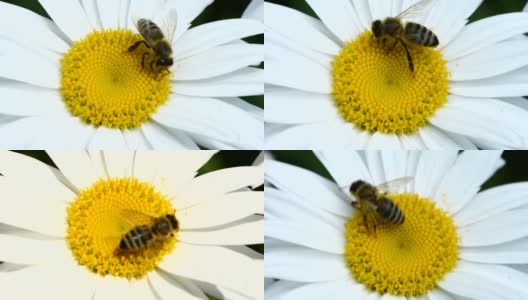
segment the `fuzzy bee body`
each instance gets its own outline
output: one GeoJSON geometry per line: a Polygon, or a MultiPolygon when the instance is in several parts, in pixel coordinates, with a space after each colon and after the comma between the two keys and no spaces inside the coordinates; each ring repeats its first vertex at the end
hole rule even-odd
{"type": "Polygon", "coordinates": [[[173,64],[171,41],[175,28],[175,25],[168,34],[171,35],[167,38],[157,24],[151,20],[143,18],[133,21],[137,29],[143,38],[132,45],[128,48],[128,52],[133,52],[142,44],[146,46],[151,51],[143,53],[141,63],[143,69],[144,67],[146,57],[150,54],[153,58],[150,63],[150,69],[154,71],[154,66],[163,69],[168,70],[173,64]]]}
{"type": "Polygon", "coordinates": [[[403,46],[406,52],[409,67],[412,73],[414,71],[414,64],[410,53],[407,44],[411,44],[423,47],[435,47],[439,45],[439,39],[433,31],[418,23],[412,22],[403,23],[402,18],[415,14],[429,4],[430,0],[422,0],[395,17],[389,17],[382,20],[376,20],[372,23],[371,28],[373,35],[376,39],[382,39],[384,42],[387,37],[389,37],[395,40],[392,48],[399,43],[403,46]]]}
{"type": "Polygon", "coordinates": [[[361,180],[354,181],[350,186],[349,190],[356,200],[350,204],[361,212],[366,227],[368,231],[375,231],[375,229],[379,218],[380,219],[389,223],[398,225],[403,223],[405,219],[404,215],[400,208],[387,196],[387,189],[403,185],[413,179],[410,177],[402,177],[388,182],[376,187],[371,184],[361,180]]]}
{"type": "Polygon", "coordinates": [[[147,248],[154,240],[163,240],[171,236],[173,233],[178,231],[179,227],[178,221],[174,215],[168,214],[157,218],[152,218],[152,224],[135,226],[125,234],[124,234],[119,243],[119,250],[125,252],[131,252],[147,248]]]}

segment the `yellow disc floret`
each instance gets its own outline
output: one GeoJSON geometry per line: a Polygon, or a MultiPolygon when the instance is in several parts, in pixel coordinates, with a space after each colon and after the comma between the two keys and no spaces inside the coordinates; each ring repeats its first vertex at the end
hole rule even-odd
{"type": "Polygon", "coordinates": [[[366,31],[355,40],[348,43],[336,57],[332,64],[333,88],[333,97],[341,115],[348,121],[353,123],[359,128],[372,132],[381,132],[391,134],[407,134],[415,132],[421,127],[425,125],[434,112],[446,102],[448,93],[448,75],[446,62],[438,50],[407,44],[414,64],[414,73],[410,71],[405,50],[402,45],[396,43],[393,49],[393,41],[385,42],[373,39],[371,31],[366,31]]]}
{"type": "Polygon", "coordinates": [[[137,41],[142,39],[140,35],[133,33],[129,30],[119,29],[93,32],[80,41],[76,42],[61,60],[62,68],[61,91],[64,102],[71,114],[96,127],[103,126],[111,128],[132,129],[147,121],[157,108],[167,101],[170,90],[170,76],[165,72],[154,71],[149,68],[149,60],[142,66],[143,53],[147,53],[146,57],[153,57],[143,46],[136,51],[128,53],[127,49],[137,41]]]}
{"type": "Polygon", "coordinates": [[[78,194],[77,198],[72,202],[67,211],[67,242],[74,258],[81,264],[96,274],[130,278],[141,278],[156,267],[162,258],[174,248],[176,241],[176,237],[171,237],[165,240],[154,242],[144,249],[125,253],[118,251],[119,243],[123,235],[128,231],[121,226],[129,220],[123,220],[123,212],[130,211],[135,211],[143,214],[157,217],[166,214],[173,214],[174,210],[166,196],[155,191],[152,185],[130,178],[114,178],[110,179],[100,180],[78,194]]]}
{"type": "Polygon", "coordinates": [[[404,223],[399,225],[390,224],[383,222],[377,226],[375,234],[367,233],[362,216],[358,213],[351,217],[346,225],[346,234],[345,259],[353,277],[359,282],[365,285],[371,290],[383,294],[390,294],[404,296],[419,296],[436,287],[438,282],[443,276],[454,268],[458,259],[458,239],[453,219],[448,216],[445,211],[435,207],[435,204],[428,199],[422,198],[415,194],[400,194],[389,196],[400,208],[406,217],[404,223]]]}

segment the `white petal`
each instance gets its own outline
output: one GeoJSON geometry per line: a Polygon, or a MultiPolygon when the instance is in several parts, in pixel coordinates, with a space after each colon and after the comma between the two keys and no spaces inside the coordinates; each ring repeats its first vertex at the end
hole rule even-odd
{"type": "MultiPolygon", "coordinates": [[[[199,299],[205,300],[209,300],[210,299],[204,292],[198,284],[198,282],[184,277],[168,273],[158,268],[157,271],[167,276],[167,278],[171,280],[171,283],[175,284],[176,283],[183,288],[190,294],[199,299]]],[[[205,282],[201,282],[199,283],[203,283],[205,282]]]]}
{"type": "Polygon", "coordinates": [[[460,258],[466,261],[469,261],[485,263],[506,264],[524,264],[528,263],[528,237],[510,242],[484,247],[462,247],[459,249],[460,253],[460,258]]]}
{"type": "Polygon", "coordinates": [[[291,290],[284,293],[280,298],[285,300],[302,299],[308,300],[325,299],[325,298],[338,300],[357,299],[366,299],[370,292],[366,290],[363,286],[354,283],[350,280],[342,280],[340,281],[334,281],[309,284],[291,290]]]}
{"type": "Polygon", "coordinates": [[[235,144],[242,148],[259,148],[263,142],[263,124],[244,111],[236,107],[212,98],[203,98],[183,96],[177,96],[164,106],[160,108],[152,118],[166,126],[199,134],[235,144]]]}
{"type": "Polygon", "coordinates": [[[477,194],[473,200],[462,210],[453,217],[458,226],[463,226],[477,222],[502,212],[528,204],[528,183],[522,182],[493,187],[477,194]]]}
{"type": "Polygon", "coordinates": [[[528,13],[509,13],[485,18],[470,24],[463,29],[452,43],[451,43],[442,50],[445,59],[449,61],[477,51],[487,46],[507,39],[516,35],[524,33],[528,25],[528,13]]]}
{"type": "Polygon", "coordinates": [[[277,221],[266,221],[265,230],[265,235],[272,238],[326,252],[330,253],[339,254],[343,254],[346,241],[343,234],[334,228],[328,225],[322,223],[318,224],[297,224],[293,225],[285,222],[277,221]]]}
{"type": "Polygon", "coordinates": [[[268,60],[274,59],[279,61],[284,60],[288,61],[293,57],[303,56],[328,70],[332,69],[331,63],[334,59],[334,55],[320,52],[311,49],[295,41],[295,40],[286,38],[282,34],[271,31],[267,31],[264,38],[265,50],[265,59],[268,60]]]}
{"type": "Polygon", "coordinates": [[[122,133],[119,129],[112,129],[102,126],[95,131],[93,138],[92,138],[88,147],[90,149],[102,149],[100,150],[109,149],[127,149],[126,142],[122,133]]]}
{"type": "Polygon", "coordinates": [[[256,221],[246,222],[232,226],[226,227],[222,227],[222,229],[214,230],[215,229],[204,231],[188,231],[182,230],[178,232],[178,240],[189,244],[204,245],[238,245],[261,244],[265,241],[263,239],[264,231],[264,220],[261,219],[256,221]]]}
{"type": "Polygon", "coordinates": [[[265,271],[264,276],[279,279],[284,279],[293,281],[308,282],[318,282],[348,279],[350,275],[350,271],[346,266],[342,256],[333,254],[326,253],[311,249],[299,247],[285,247],[274,249],[266,250],[265,271]]]}
{"type": "Polygon", "coordinates": [[[392,0],[387,1],[379,0],[372,0],[369,2],[370,6],[370,11],[372,18],[372,20],[383,20],[387,17],[391,16],[395,16],[392,12],[392,0]]]}
{"type": "Polygon", "coordinates": [[[346,0],[335,0],[333,4],[329,5],[323,0],[307,0],[307,2],[327,27],[343,42],[347,42],[353,39],[360,31],[357,25],[359,21],[354,19],[356,16],[353,8],[350,2],[346,0]]]}
{"type": "Polygon", "coordinates": [[[122,0],[97,0],[97,5],[102,23],[104,29],[113,29],[118,27],[119,22],[120,8],[122,0]]]}
{"type": "MultiPolygon", "coordinates": [[[[407,156],[408,152],[402,151],[380,151],[385,176],[385,180],[388,181],[403,177],[406,175],[407,156]]],[[[406,190],[406,186],[401,186],[402,190],[406,190]]]]}
{"type": "Polygon", "coordinates": [[[450,94],[472,97],[480,97],[484,98],[491,97],[513,97],[522,96],[528,94],[527,73],[528,67],[522,67],[520,69],[496,76],[489,78],[466,81],[456,81],[450,82],[450,94]]]}
{"type": "Polygon", "coordinates": [[[50,156],[59,169],[65,176],[77,189],[79,191],[88,187],[98,179],[95,167],[87,152],[83,151],[60,151],[54,150],[52,151],[46,151],[50,156]]]}
{"type": "Polygon", "coordinates": [[[294,89],[278,87],[271,87],[266,88],[265,103],[265,122],[289,124],[309,123],[321,121],[334,120],[341,118],[337,109],[334,104],[332,96],[328,94],[323,94],[299,91],[294,89]]]}
{"type": "Polygon", "coordinates": [[[455,149],[457,150],[462,148],[446,134],[440,130],[432,126],[425,126],[419,129],[419,134],[427,148],[427,149],[432,150],[442,150],[455,149]]]}
{"type": "Polygon", "coordinates": [[[512,211],[508,211],[492,216],[477,223],[460,228],[458,231],[461,238],[460,245],[463,246],[483,246],[499,244],[517,239],[522,238],[528,235],[528,227],[524,225],[528,214],[528,209],[519,209],[512,211]]]}
{"type": "Polygon", "coordinates": [[[218,100],[225,102],[238,108],[248,113],[253,117],[259,121],[264,123],[264,109],[240,98],[236,97],[221,97],[223,98],[218,98],[218,100]]]}
{"type": "Polygon", "coordinates": [[[166,256],[165,258],[158,266],[165,271],[174,274],[197,280],[203,281],[238,291],[249,297],[261,297],[263,290],[263,284],[261,266],[253,260],[235,252],[221,247],[207,246],[193,246],[179,243],[171,254],[166,256]],[[225,270],[232,270],[226,273],[225,270]]]}
{"type": "Polygon", "coordinates": [[[74,197],[73,193],[59,181],[60,175],[56,169],[27,156],[12,152],[4,151],[0,153],[0,173],[3,175],[0,179],[1,188],[5,204],[0,212],[2,214],[1,221],[3,223],[53,235],[62,236],[65,230],[66,203],[74,197]],[[29,211],[27,207],[33,207],[29,211]]]}
{"type": "Polygon", "coordinates": [[[16,41],[22,43],[28,43],[28,46],[37,45],[46,49],[58,52],[66,52],[70,46],[56,34],[53,32],[57,29],[55,24],[48,19],[36,14],[29,10],[10,4],[1,1],[0,6],[0,25],[3,28],[8,28],[8,30],[3,30],[2,35],[11,38],[16,41]],[[12,26],[15,24],[24,24],[24,26],[12,26]]]}
{"type": "Polygon", "coordinates": [[[528,112],[517,107],[498,100],[488,99],[474,99],[456,96],[450,96],[450,100],[445,106],[438,110],[435,114],[429,121],[434,125],[442,129],[456,133],[465,135],[471,138],[477,138],[514,148],[522,148],[526,147],[527,139],[526,131],[528,126],[525,121],[528,117],[528,112]],[[473,117],[467,118],[468,114],[473,117]]]}
{"type": "Polygon", "coordinates": [[[215,200],[215,198],[223,194],[238,190],[245,187],[263,183],[263,171],[261,167],[234,167],[219,170],[202,175],[195,178],[189,183],[176,192],[173,202],[181,204],[176,209],[181,209],[195,205],[201,202],[215,200]]]}
{"type": "Polygon", "coordinates": [[[366,149],[371,150],[401,150],[402,146],[397,135],[391,134],[386,134],[378,132],[375,132],[372,136],[366,148],[366,149]]]}
{"type": "Polygon", "coordinates": [[[181,230],[187,229],[216,226],[239,220],[256,213],[263,213],[264,199],[264,192],[237,192],[227,194],[214,201],[210,201],[200,205],[190,207],[187,209],[177,211],[177,218],[180,223],[181,230]]]}
{"type": "Polygon", "coordinates": [[[416,175],[414,179],[414,191],[424,197],[431,197],[435,195],[440,183],[444,177],[453,166],[458,156],[457,151],[424,151],[420,156],[416,171],[416,175]]]}
{"type": "Polygon", "coordinates": [[[189,293],[182,288],[177,282],[163,273],[155,272],[150,272],[148,275],[148,279],[149,285],[153,291],[159,295],[163,299],[183,299],[196,300],[201,299],[189,293]]]}
{"type": "MultiPolygon", "coordinates": [[[[305,286],[305,284],[284,280],[279,280],[281,281],[276,281],[266,287],[265,291],[265,295],[266,299],[278,299],[291,290],[293,290],[299,287],[305,286]]],[[[267,279],[269,278],[265,278],[265,280],[267,279]]]]}
{"type": "Polygon", "coordinates": [[[419,134],[415,133],[410,135],[406,135],[404,134],[399,136],[400,141],[403,149],[410,150],[423,150],[427,149],[427,148],[424,143],[419,134]]]}
{"type": "Polygon", "coordinates": [[[159,299],[153,293],[149,287],[146,279],[134,280],[129,281],[124,279],[110,276],[98,277],[98,285],[96,286],[96,290],[94,294],[93,300],[108,300],[120,298],[134,300],[155,300],[159,299]]]}
{"type": "Polygon", "coordinates": [[[347,204],[347,198],[335,184],[317,174],[304,169],[283,163],[274,161],[266,162],[265,178],[272,184],[282,190],[301,196],[306,202],[338,215],[347,217],[351,215],[353,210],[351,206],[347,204]]]}
{"type": "Polygon", "coordinates": [[[46,121],[41,124],[35,131],[37,131],[28,148],[33,149],[72,149],[76,150],[86,148],[90,140],[96,131],[92,126],[84,124],[79,118],[70,116],[64,117],[51,116],[45,118],[46,121]]]}
{"type": "Polygon", "coordinates": [[[337,183],[337,185],[343,189],[347,190],[352,182],[358,179],[362,179],[368,182],[371,182],[370,174],[365,164],[357,152],[349,150],[345,148],[339,148],[334,148],[315,151],[315,154],[332,176],[337,183]]]}
{"type": "Polygon", "coordinates": [[[173,8],[175,8],[178,16],[176,30],[174,34],[174,40],[172,41],[177,41],[187,30],[191,25],[191,23],[207,6],[213,2],[212,0],[197,0],[195,1],[166,1],[165,6],[160,9],[159,12],[164,12],[169,11],[173,8]]]}
{"type": "Polygon", "coordinates": [[[262,0],[252,0],[243,13],[242,18],[254,19],[259,21],[264,22],[264,1],[262,0]]]}
{"type": "Polygon", "coordinates": [[[42,127],[46,120],[42,118],[38,117],[29,118],[17,119],[0,125],[0,146],[4,149],[27,149],[31,143],[35,138],[35,133],[36,129],[42,127]]]}
{"type": "Polygon", "coordinates": [[[0,69],[0,77],[4,77],[10,79],[48,88],[58,88],[60,80],[59,67],[59,61],[60,57],[57,54],[43,50],[47,53],[37,52],[32,48],[26,48],[4,39],[0,39],[0,65],[3,65],[0,69]]]}
{"type": "Polygon", "coordinates": [[[170,149],[174,150],[183,149],[192,149],[196,150],[199,149],[198,147],[187,134],[181,131],[173,130],[169,130],[154,122],[149,122],[142,124],[141,130],[149,144],[151,145],[153,149],[170,149]]]}
{"type": "Polygon", "coordinates": [[[198,171],[217,151],[202,150],[204,151],[140,151],[136,152],[134,162],[134,171],[133,176],[140,180],[154,184],[159,191],[167,194],[171,197],[177,193],[193,179],[198,171]]]}
{"type": "Polygon", "coordinates": [[[172,92],[178,94],[193,96],[214,97],[245,96],[256,95],[260,95],[264,93],[264,71],[261,69],[247,67],[227,74],[212,78],[203,80],[183,81],[175,81],[172,87],[172,92]]]}
{"type": "Polygon", "coordinates": [[[65,261],[68,256],[71,256],[71,253],[67,247],[66,241],[62,239],[54,240],[38,240],[19,237],[10,235],[0,234],[0,243],[3,247],[0,247],[0,256],[2,260],[14,263],[27,265],[36,264],[44,264],[48,262],[65,261]]]}
{"type": "Polygon", "coordinates": [[[265,72],[265,83],[273,84],[302,90],[312,92],[330,94],[332,90],[332,80],[330,71],[319,65],[301,56],[290,57],[286,60],[270,60],[266,61],[265,72]]]}
{"type": "Polygon", "coordinates": [[[441,288],[451,293],[475,299],[523,299],[527,297],[525,287],[525,283],[528,279],[526,274],[514,270],[507,267],[501,266],[463,262],[459,261],[455,270],[445,276],[443,280],[438,283],[441,288]]]}
{"type": "Polygon", "coordinates": [[[479,79],[486,78],[502,74],[522,67],[528,64],[528,40],[513,40],[491,45],[477,52],[448,62],[447,67],[451,74],[450,80],[458,81],[479,79]]]}
{"type": "MultiPolygon", "coordinates": [[[[156,18],[159,11],[163,11],[161,8],[164,1],[160,0],[144,1],[136,1],[130,0],[130,3],[128,11],[128,17],[126,29],[127,28],[137,32],[136,24],[133,23],[135,19],[144,18],[152,20],[159,25],[163,24],[161,19],[156,18]]],[[[182,18],[180,10],[178,12],[178,18],[182,18]]],[[[169,9],[163,10],[167,12],[170,10],[169,9]]],[[[172,2],[181,2],[179,1],[169,1],[172,2]]],[[[178,27],[180,24],[178,19],[178,27]]],[[[184,28],[187,29],[188,27],[184,28]]]]}
{"type": "Polygon", "coordinates": [[[106,171],[107,170],[109,177],[128,177],[132,176],[133,165],[135,157],[135,153],[133,151],[123,150],[118,151],[104,151],[103,154],[106,171]]]}
{"type": "Polygon", "coordinates": [[[130,129],[123,129],[122,132],[125,139],[125,141],[127,145],[127,149],[132,150],[144,150],[151,149],[151,147],[148,142],[143,133],[143,131],[136,129],[128,130],[130,129]]]}
{"type": "Polygon", "coordinates": [[[94,292],[94,282],[95,276],[87,271],[84,267],[63,264],[55,265],[44,264],[44,265],[35,266],[12,272],[5,272],[1,274],[0,287],[2,291],[2,296],[8,299],[26,300],[39,299],[68,299],[91,300],[94,292]]]}
{"type": "Polygon", "coordinates": [[[431,9],[434,13],[429,12],[427,19],[422,23],[436,34],[440,43],[440,48],[442,48],[450,43],[465,26],[469,18],[475,11],[482,2],[482,0],[467,0],[456,3],[456,9],[454,9],[452,3],[444,1],[438,1],[431,9]]]}
{"type": "Polygon", "coordinates": [[[254,20],[234,19],[228,19],[204,24],[193,28],[184,33],[182,37],[173,44],[174,54],[174,59],[177,60],[192,56],[220,45],[246,37],[263,33],[263,27],[262,23],[254,20]]]}
{"type": "MultiPolygon", "coordinates": [[[[99,11],[98,6],[97,0],[80,0],[80,2],[83,8],[85,13],[86,13],[87,19],[91,27],[95,30],[100,30],[102,27],[102,23],[99,11]]],[[[122,1],[125,2],[131,2],[128,0],[126,1],[122,1]]],[[[128,13],[128,6],[127,8],[127,15],[128,13]]]]}
{"type": "Polygon", "coordinates": [[[320,222],[331,226],[340,233],[344,235],[344,229],[345,217],[340,217],[312,205],[306,205],[305,201],[303,198],[293,194],[284,192],[268,186],[266,187],[265,214],[266,218],[270,220],[284,221],[294,226],[297,224],[319,224],[320,222]]]}
{"type": "Polygon", "coordinates": [[[432,300],[456,300],[442,290],[440,289],[435,289],[433,290],[432,290],[427,293],[427,298],[425,299],[432,300]]]}
{"type": "Polygon", "coordinates": [[[310,149],[322,149],[328,147],[333,147],[337,146],[342,147],[346,146],[352,149],[363,149],[370,136],[367,132],[357,130],[352,124],[338,120],[338,121],[307,124],[296,126],[282,130],[276,133],[266,133],[266,144],[265,149],[283,150],[310,149]]]}
{"type": "Polygon", "coordinates": [[[79,2],[80,1],[70,1],[66,2],[57,0],[40,0],[40,2],[48,14],[64,33],[68,36],[71,41],[75,41],[79,40],[92,31],[86,16],[79,2]]]}
{"type": "Polygon", "coordinates": [[[263,46],[254,44],[239,44],[235,45],[225,45],[216,47],[202,52],[174,63],[173,69],[176,80],[188,80],[205,79],[229,73],[241,69],[250,65],[256,65],[263,61],[263,46]]]}
{"type": "Polygon", "coordinates": [[[322,30],[323,24],[318,20],[303,14],[296,10],[283,6],[265,2],[264,6],[265,14],[265,25],[289,39],[311,49],[333,55],[337,54],[340,50],[340,46],[335,43],[331,38],[324,34],[324,30],[322,30]]]}
{"type": "Polygon", "coordinates": [[[504,165],[504,161],[501,158],[502,151],[465,151],[459,156],[451,169],[447,172],[439,185],[436,193],[434,199],[440,207],[452,214],[457,212],[472,199],[479,190],[481,185],[494,174],[496,170],[504,165]],[[468,172],[471,172],[472,176],[467,176],[468,172]]]}

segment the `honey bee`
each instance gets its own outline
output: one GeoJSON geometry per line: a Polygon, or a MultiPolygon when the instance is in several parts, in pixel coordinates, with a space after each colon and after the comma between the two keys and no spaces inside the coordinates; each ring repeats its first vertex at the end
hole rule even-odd
{"type": "Polygon", "coordinates": [[[179,224],[174,214],[168,214],[157,217],[152,216],[133,210],[122,210],[120,213],[120,218],[117,222],[121,229],[126,228],[119,237],[119,243],[116,251],[120,251],[122,253],[129,253],[144,249],[148,247],[155,241],[162,241],[174,235],[179,229],[179,224]]]}
{"type": "Polygon", "coordinates": [[[405,221],[405,217],[401,210],[387,195],[388,192],[395,191],[399,188],[404,186],[414,179],[411,177],[403,177],[385,183],[375,187],[375,186],[362,180],[357,180],[351,184],[349,190],[356,200],[351,202],[352,206],[361,212],[363,220],[368,232],[375,232],[378,219],[380,219],[392,224],[401,224],[405,221]]]}
{"type": "Polygon", "coordinates": [[[403,23],[402,19],[407,18],[418,13],[426,7],[432,0],[421,0],[404,11],[395,17],[388,17],[383,20],[375,20],[372,24],[371,29],[376,40],[381,38],[385,43],[386,38],[391,38],[395,40],[391,50],[399,43],[403,46],[406,52],[409,68],[414,74],[414,64],[410,53],[406,43],[408,43],[424,47],[435,47],[439,45],[439,41],[438,38],[433,31],[422,25],[414,22],[409,22],[403,23]]]}
{"type": "Polygon", "coordinates": [[[168,69],[173,65],[172,50],[171,44],[172,42],[172,36],[176,28],[177,20],[176,10],[172,10],[169,14],[169,23],[169,27],[167,31],[168,35],[167,39],[159,26],[151,20],[143,18],[134,18],[133,22],[143,39],[136,42],[128,48],[128,52],[133,52],[142,44],[146,46],[149,50],[149,51],[143,53],[141,63],[143,69],[145,66],[145,60],[148,55],[153,56],[150,62],[150,67],[151,71],[154,71],[154,65],[158,68],[171,72],[168,69]]]}

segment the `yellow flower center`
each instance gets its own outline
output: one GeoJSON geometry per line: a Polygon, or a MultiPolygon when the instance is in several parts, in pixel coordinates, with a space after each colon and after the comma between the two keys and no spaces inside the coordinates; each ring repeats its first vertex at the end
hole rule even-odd
{"type": "Polygon", "coordinates": [[[80,41],[76,42],[61,60],[61,70],[62,76],[60,89],[65,103],[70,112],[84,121],[96,127],[103,126],[111,128],[132,129],[147,121],[157,108],[167,101],[170,90],[170,76],[165,72],[150,68],[150,64],[155,57],[143,44],[133,52],[128,52],[128,48],[143,37],[133,33],[129,30],[119,29],[93,32],[80,41]],[[142,67],[143,53],[147,53],[144,62],[144,67],[142,67]]]}
{"type": "Polygon", "coordinates": [[[158,217],[167,214],[173,214],[174,210],[169,200],[163,195],[155,191],[153,186],[148,183],[140,182],[136,179],[124,177],[126,178],[101,179],[90,187],[80,192],[67,210],[67,242],[74,258],[93,272],[102,275],[109,275],[128,278],[141,278],[156,267],[162,258],[174,248],[176,241],[175,236],[164,239],[158,239],[151,243],[147,247],[130,251],[119,251],[119,244],[124,235],[136,226],[149,225],[148,216],[158,217]],[[138,215],[131,214],[132,211],[138,215]]]}
{"type": "Polygon", "coordinates": [[[458,259],[458,238],[453,220],[443,210],[436,208],[434,203],[426,198],[421,198],[416,194],[399,194],[389,196],[402,211],[405,217],[404,223],[397,225],[379,221],[375,233],[368,234],[360,212],[350,218],[346,225],[346,233],[345,260],[354,278],[372,290],[382,294],[390,294],[409,297],[422,295],[435,288],[438,281],[442,279],[445,274],[453,269],[458,259]]]}
{"type": "Polygon", "coordinates": [[[430,48],[408,45],[414,66],[414,73],[410,70],[405,50],[401,44],[396,44],[393,49],[392,41],[383,42],[373,39],[371,31],[366,31],[355,40],[347,43],[332,63],[333,69],[333,98],[343,118],[360,128],[372,132],[381,132],[391,134],[407,134],[415,132],[421,127],[425,125],[434,112],[446,102],[448,93],[448,75],[446,63],[439,51],[430,48]]]}

